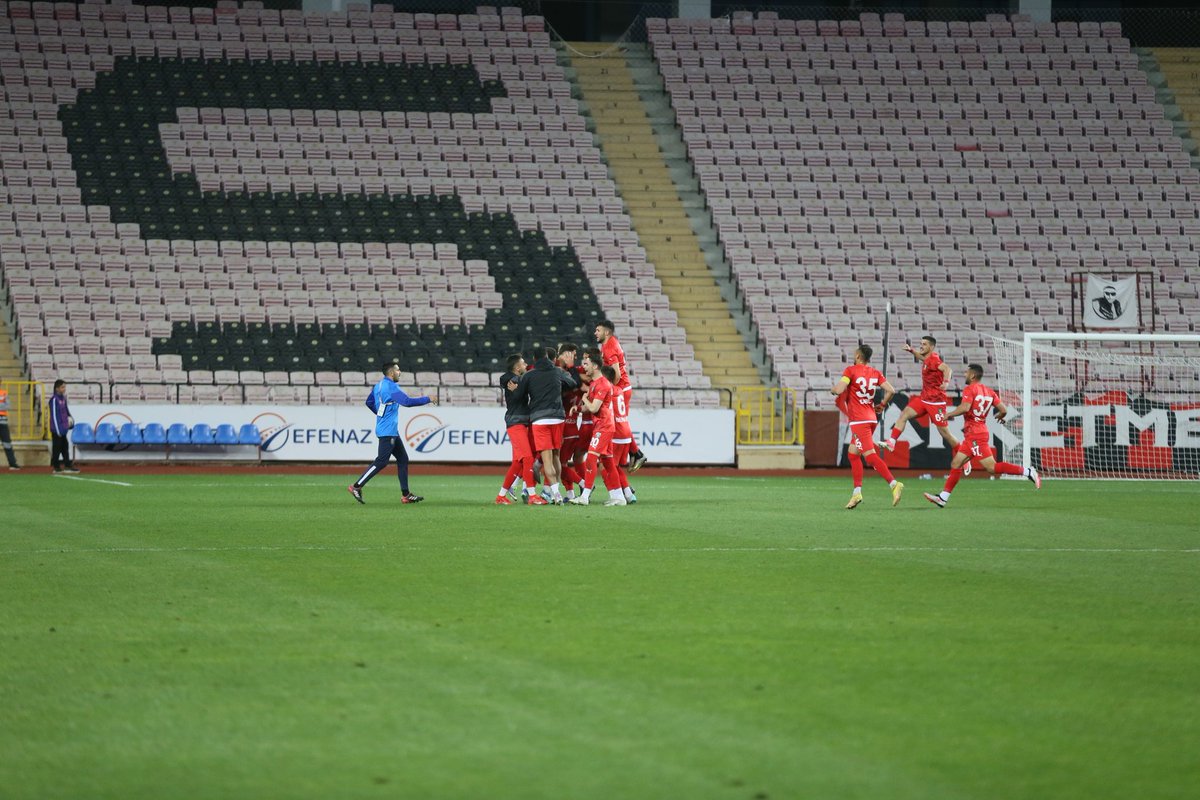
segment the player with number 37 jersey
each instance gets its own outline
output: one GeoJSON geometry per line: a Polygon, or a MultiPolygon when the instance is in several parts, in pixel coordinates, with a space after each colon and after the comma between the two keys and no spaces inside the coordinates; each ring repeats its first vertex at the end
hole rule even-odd
{"type": "Polygon", "coordinates": [[[960,405],[947,414],[947,420],[956,416],[964,416],[964,436],[951,463],[951,470],[942,491],[937,494],[925,493],[924,498],[941,509],[945,507],[958,483],[965,475],[963,467],[971,459],[977,459],[989,474],[1023,476],[1040,489],[1041,483],[1037,469],[995,460],[991,444],[991,433],[988,428],[988,420],[994,410],[999,421],[1003,421],[1009,411],[996,392],[982,383],[984,368],[979,364],[970,364],[966,371],[966,384],[960,405]]]}

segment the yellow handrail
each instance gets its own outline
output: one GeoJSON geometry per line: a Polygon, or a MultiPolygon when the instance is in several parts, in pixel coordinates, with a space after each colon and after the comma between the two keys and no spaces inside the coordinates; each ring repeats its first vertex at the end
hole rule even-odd
{"type": "Polygon", "coordinates": [[[740,387],[736,390],[735,405],[738,444],[786,446],[804,444],[803,418],[794,390],[774,387],[740,387]]]}
{"type": "Polygon", "coordinates": [[[8,391],[8,419],[10,436],[14,441],[31,440],[44,440],[49,438],[49,418],[43,409],[41,401],[41,385],[33,381],[5,380],[0,382],[0,387],[8,391]]]}

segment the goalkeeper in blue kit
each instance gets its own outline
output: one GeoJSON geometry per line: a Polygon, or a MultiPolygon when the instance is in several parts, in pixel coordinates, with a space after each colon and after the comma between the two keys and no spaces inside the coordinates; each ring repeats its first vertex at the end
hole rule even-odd
{"type": "Polygon", "coordinates": [[[376,459],[347,490],[360,503],[365,503],[361,490],[372,477],[387,466],[391,458],[396,457],[403,503],[416,503],[425,499],[410,492],[408,480],[408,455],[398,429],[398,411],[401,406],[408,407],[420,406],[433,403],[428,396],[410,397],[396,383],[401,371],[398,363],[390,362],[383,367],[384,378],[373,387],[364,404],[376,415],[376,437],[378,441],[378,454],[376,459]]]}

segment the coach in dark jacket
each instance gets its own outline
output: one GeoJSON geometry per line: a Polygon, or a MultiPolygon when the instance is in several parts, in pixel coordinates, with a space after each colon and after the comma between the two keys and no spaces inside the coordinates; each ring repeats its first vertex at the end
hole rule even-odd
{"type": "Polygon", "coordinates": [[[579,382],[578,378],[555,365],[554,360],[557,354],[553,348],[547,348],[534,364],[534,368],[523,375],[513,391],[513,402],[527,401],[535,448],[540,454],[543,466],[543,484],[549,488],[554,503],[562,504],[559,484],[560,460],[565,414],[562,398],[563,391],[578,388],[579,382]]]}

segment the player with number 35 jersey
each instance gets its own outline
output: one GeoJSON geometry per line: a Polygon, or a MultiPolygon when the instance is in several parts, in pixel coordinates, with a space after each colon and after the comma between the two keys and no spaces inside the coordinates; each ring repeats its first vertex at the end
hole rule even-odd
{"type": "Polygon", "coordinates": [[[873,351],[868,345],[861,345],[855,350],[854,363],[846,369],[830,391],[837,399],[838,407],[847,415],[850,431],[850,441],[848,452],[853,479],[853,492],[845,508],[853,509],[863,502],[862,487],[864,472],[862,458],[890,484],[892,492],[892,506],[899,504],[904,485],[896,480],[876,450],[873,435],[877,424],[877,415],[890,401],[896,391],[882,373],[869,364],[873,351]],[[878,406],[874,403],[877,389],[883,389],[884,395],[878,406]]]}

